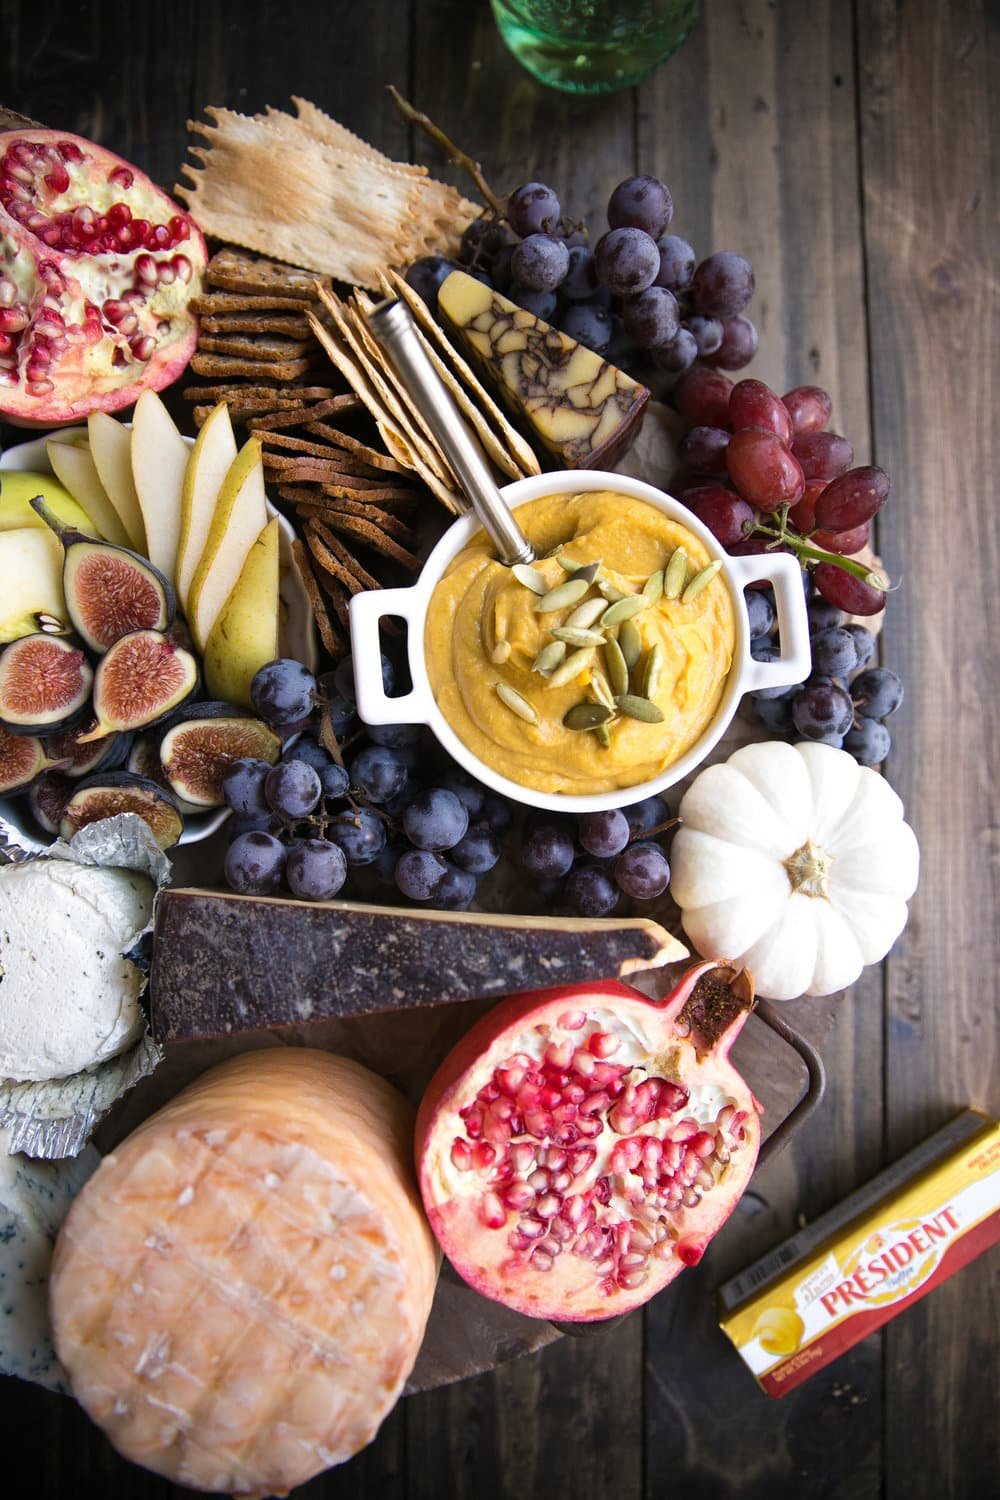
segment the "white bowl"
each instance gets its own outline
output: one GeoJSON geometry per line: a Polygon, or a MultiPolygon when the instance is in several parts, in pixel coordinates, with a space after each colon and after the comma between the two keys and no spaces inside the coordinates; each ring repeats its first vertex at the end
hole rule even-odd
{"type": "Polygon", "coordinates": [[[548,473],[511,483],[501,490],[511,509],[548,495],[607,490],[649,503],[695,534],[722,564],[721,574],[733,598],[736,638],[733,662],[717,713],[694,745],[656,778],[596,795],[546,793],[521,785],[487,766],[463,744],[439,709],[429,683],[424,654],[424,629],[431,595],[452,560],[480,527],[473,513],[457,520],[437,543],[413,587],[357,594],[350,603],[351,636],[359,716],[369,724],[426,723],[452,758],[478,780],[507,798],[545,810],[578,813],[626,806],[661,792],[688,775],[703,761],[728,728],[743,694],[758,688],[790,685],[804,680],[811,668],[807,613],[798,561],[787,554],[769,553],[744,557],[728,556],[708,529],[676,499],[644,482],[615,473],[583,470],[548,473]],[[762,579],[774,584],[782,657],[773,663],[756,662],[750,654],[749,622],[743,592],[746,585],[762,579]],[[380,669],[379,622],[388,615],[405,619],[412,691],[399,697],[385,696],[380,669]]]}
{"type": "MultiPolygon", "coordinates": [[[[291,548],[295,533],[289,521],[267,501],[268,516],[278,515],[280,536],[280,598],[285,607],[285,622],[282,628],[281,650],[283,654],[304,662],[312,670],[316,669],[318,657],[312,608],[293,559],[291,548]]],[[[0,470],[16,470],[47,474],[54,473],[45,447],[49,441],[71,442],[87,436],[87,428],[78,426],[58,430],[9,448],[0,455],[0,470]]],[[[51,840],[39,831],[24,800],[0,797],[0,829],[12,841],[33,852],[43,851],[51,840]]],[[[181,845],[199,842],[214,833],[228,817],[228,808],[219,808],[184,817],[184,828],[179,840],[181,845]]],[[[188,446],[193,448],[194,438],[184,437],[188,446]]]]}

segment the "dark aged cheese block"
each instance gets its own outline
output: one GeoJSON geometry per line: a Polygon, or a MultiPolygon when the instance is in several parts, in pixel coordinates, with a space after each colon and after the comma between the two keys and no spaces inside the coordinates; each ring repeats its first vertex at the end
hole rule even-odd
{"type": "Polygon", "coordinates": [[[631,444],[638,431],[651,392],[603,358],[462,271],[451,272],[438,291],[438,307],[483,374],[496,386],[516,418],[526,422],[541,445],[565,468],[610,468],[631,444]]]}
{"type": "Polygon", "coordinates": [[[453,1002],[600,978],[623,977],[685,957],[686,949],[657,924],[646,919],[594,920],[404,910],[337,902],[313,903],[190,889],[167,889],[157,898],[151,986],[153,1031],[163,1041],[212,1037],[235,1032],[453,1002]]]}

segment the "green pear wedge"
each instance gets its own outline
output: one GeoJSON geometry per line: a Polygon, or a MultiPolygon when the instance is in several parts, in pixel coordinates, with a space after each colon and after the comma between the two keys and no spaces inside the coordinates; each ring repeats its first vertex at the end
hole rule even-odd
{"type": "Polygon", "coordinates": [[[187,464],[182,491],[181,521],[176,570],[176,584],[178,595],[185,610],[194,576],[207,543],[217,499],[225,478],[237,456],[237,446],[227,405],[223,401],[212,410],[202,426],[187,464]]]}
{"type": "Polygon", "coordinates": [[[131,459],[131,432],[107,413],[97,412],[88,417],[88,434],[90,453],[97,471],[99,482],[116,512],[127,535],[124,543],[144,556],[148,556],[144,523],[132,474],[131,459]]]}
{"type": "Polygon", "coordinates": [[[202,651],[238,580],[249,552],[267,522],[265,487],[260,442],[251,437],[238,454],[227,474],[218,495],[206,544],[189,589],[187,611],[188,624],[197,647],[202,651]]]}
{"type": "Polygon", "coordinates": [[[235,586],[208,639],[203,658],[203,668],[209,694],[213,698],[251,708],[250,686],[256,671],[278,656],[279,606],[279,522],[276,516],[266,524],[251,548],[235,586]]]}
{"type": "Polygon", "coordinates": [[[63,487],[70,493],[87,514],[104,539],[120,546],[132,547],[131,539],[117,511],[101,483],[90,448],[50,440],[45,447],[52,468],[63,487]]]}
{"type": "Polygon", "coordinates": [[[147,543],[146,557],[170,580],[174,580],[181,526],[182,496],[184,478],[191,452],[156,392],[147,389],[139,398],[134,409],[131,439],[131,464],[134,483],[142,513],[147,543]]]}

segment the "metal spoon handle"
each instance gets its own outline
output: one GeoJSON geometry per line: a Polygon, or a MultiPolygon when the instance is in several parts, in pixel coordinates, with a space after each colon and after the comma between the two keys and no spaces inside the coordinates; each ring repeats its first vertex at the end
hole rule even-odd
{"type": "Polygon", "coordinates": [[[496,485],[484,452],[468,428],[424,348],[409,309],[400,300],[391,300],[374,309],[368,319],[372,334],[390,360],[413,405],[445,455],[457,479],[496,548],[500,560],[507,565],[531,562],[535,554],[496,485]]]}

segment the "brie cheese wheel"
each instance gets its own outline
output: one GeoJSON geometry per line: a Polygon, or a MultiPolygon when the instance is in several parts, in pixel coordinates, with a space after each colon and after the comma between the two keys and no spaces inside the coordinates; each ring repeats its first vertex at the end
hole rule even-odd
{"type": "Polygon", "coordinates": [[[41,859],[0,869],[0,1076],[19,1081],[38,1081],[65,1077],[93,1066],[127,1048],[141,1033],[144,1023],[138,999],[145,982],[143,973],[126,955],[150,922],[154,890],[151,881],[142,874],[51,859],[41,859]]]}
{"type": "Polygon", "coordinates": [[[67,1384],[52,1344],[48,1305],[49,1270],[55,1238],[75,1196],[101,1160],[98,1152],[88,1145],[77,1157],[56,1161],[38,1161],[19,1154],[7,1154],[8,1132],[0,1130],[0,1374],[22,1377],[56,1391],[66,1392],[67,1384]]]}
{"type": "Polygon", "coordinates": [[[242,1055],[206,1073],[107,1156],[72,1208],[57,1243],[50,1286],[54,1339],[75,1396],[124,1456],[184,1486],[239,1495],[279,1495],[351,1456],[372,1439],[415,1362],[433,1298],[439,1255],[420,1203],[412,1168],[412,1112],[402,1095],[358,1064],[307,1048],[276,1048],[242,1055]]]}

